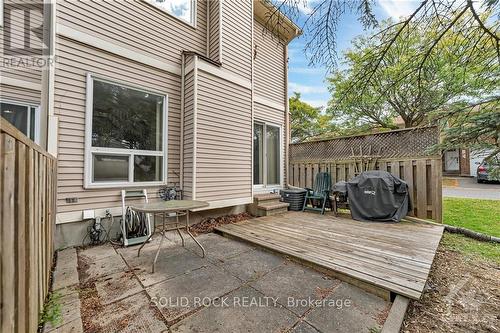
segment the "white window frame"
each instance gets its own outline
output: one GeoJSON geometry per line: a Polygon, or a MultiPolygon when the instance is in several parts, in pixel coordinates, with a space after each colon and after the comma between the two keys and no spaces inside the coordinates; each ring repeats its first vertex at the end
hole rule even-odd
{"type": "MultiPolygon", "coordinates": [[[[264,141],[263,148],[263,183],[259,184],[253,184],[254,189],[259,190],[266,190],[279,189],[283,187],[284,158],[283,141],[283,126],[275,123],[265,121],[257,120],[253,120],[254,126],[258,124],[263,126],[264,141]],[[267,139],[266,141],[267,126],[275,127],[279,129],[279,140],[280,138],[279,147],[279,163],[280,171],[279,180],[279,184],[268,184],[267,181],[267,139]]],[[[252,165],[252,176],[254,171],[253,168],[253,162],[252,165]]],[[[252,157],[254,153],[252,150],[252,157]]]]}
{"type": "Polygon", "coordinates": [[[35,119],[34,123],[35,125],[34,138],[31,140],[40,145],[40,105],[36,103],[23,102],[14,100],[4,99],[0,99],[0,103],[6,103],[25,107],[28,109],[27,118],[27,137],[31,139],[29,135],[31,131],[31,108],[35,108],[35,119]]]}
{"type": "Polygon", "coordinates": [[[175,15],[159,5],[155,0],[142,0],[172,17],[178,20],[183,23],[195,28],[197,27],[197,0],[190,0],[191,4],[191,12],[192,22],[187,21],[184,19],[175,15]]]}
{"type": "Polygon", "coordinates": [[[88,189],[97,188],[116,188],[146,186],[157,186],[166,185],[168,181],[168,151],[167,147],[168,139],[168,95],[162,92],[154,91],[147,88],[139,87],[115,80],[105,78],[88,72],[87,76],[86,99],[85,132],[85,154],[84,177],[84,188],[88,189]],[[93,89],[95,80],[123,87],[157,95],[163,96],[162,151],[137,150],[118,148],[96,147],[92,147],[92,127],[93,105],[93,89]],[[129,160],[128,181],[124,182],[117,181],[109,182],[93,182],[93,154],[102,154],[124,156],[128,156],[129,160]],[[134,172],[134,155],[162,156],[162,179],[159,181],[133,182],[134,172]]]}

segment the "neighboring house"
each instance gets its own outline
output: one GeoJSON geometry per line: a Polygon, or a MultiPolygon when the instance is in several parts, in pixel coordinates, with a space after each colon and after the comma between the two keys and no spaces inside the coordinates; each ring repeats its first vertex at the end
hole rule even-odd
{"type": "MultiPolygon", "coordinates": [[[[11,121],[58,157],[57,221],[59,237],[67,243],[80,242],[87,225],[81,223],[84,210],[95,210],[95,216],[104,216],[106,209],[117,215],[121,214],[120,190],[127,188],[146,188],[152,198],[157,197],[159,188],[177,185],[183,189],[184,198],[209,201],[209,214],[220,214],[244,209],[244,205],[251,203],[256,192],[267,192],[285,186],[288,138],[287,73],[287,44],[301,32],[297,26],[280,14],[280,26],[272,33],[265,28],[275,8],[266,1],[217,0],[153,1],[58,1],[54,8],[45,7],[47,28],[44,36],[55,60],[55,66],[41,71],[15,71],[2,73],[1,94],[2,116],[16,111],[18,120],[11,116],[11,121]]],[[[7,21],[15,21],[17,13],[9,2],[5,0],[5,14],[9,11],[7,21]]]]}

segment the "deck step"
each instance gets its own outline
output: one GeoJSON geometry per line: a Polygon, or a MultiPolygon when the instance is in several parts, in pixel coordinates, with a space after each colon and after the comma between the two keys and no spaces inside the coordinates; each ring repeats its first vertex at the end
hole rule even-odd
{"type": "Polygon", "coordinates": [[[266,216],[284,213],[288,211],[289,204],[280,201],[281,197],[279,194],[273,193],[254,194],[254,202],[248,206],[249,213],[255,216],[266,216]]]}
{"type": "Polygon", "coordinates": [[[267,211],[268,211],[285,208],[285,209],[289,207],[289,205],[288,203],[280,202],[276,203],[272,202],[274,203],[264,203],[257,205],[257,208],[267,211]]]}
{"type": "Polygon", "coordinates": [[[270,202],[268,201],[275,202],[279,202],[281,198],[282,197],[278,194],[274,193],[266,193],[262,194],[258,194],[254,195],[254,203],[259,204],[265,202],[270,202]]]}

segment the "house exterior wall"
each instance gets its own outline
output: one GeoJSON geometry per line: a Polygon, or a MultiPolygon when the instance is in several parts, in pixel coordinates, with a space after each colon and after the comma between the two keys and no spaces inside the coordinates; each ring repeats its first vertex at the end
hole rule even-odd
{"type": "Polygon", "coordinates": [[[247,80],[251,80],[251,76],[252,70],[251,66],[252,60],[252,22],[253,18],[251,1],[225,0],[222,3],[222,59],[220,60],[223,68],[247,80]]]}
{"type": "MultiPolygon", "coordinates": [[[[55,66],[53,88],[53,115],[57,120],[57,129],[54,133],[58,160],[57,223],[81,222],[84,210],[93,209],[99,217],[109,208],[114,215],[121,214],[120,186],[93,188],[86,186],[86,139],[89,133],[86,123],[88,96],[87,80],[89,75],[115,83],[167,95],[168,138],[166,152],[168,165],[165,186],[181,186],[185,198],[209,201],[211,209],[251,203],[253,194],[252,175],[252,153],[253,121],[257,120],[280,126],[283,145],[285,145],[286,76],[285,45],[263,32],[265,28],[254,20],[252,1],[224,0],[196,1],[196,25],[192,27],[144,0],[112,2],[99,0],[93,1],[59,0],[56,9],[55,66]],[[253,60],[254,44],[258,45],[258,57],[253,60]],[[186,59],[183,68],[182,59],[183,51],[186,59]]],[[[40,90],[9,86],[2,83],[2,96],[13,96],[20,100],[31,102],[42,101],[40,90]]],[[[147,189],[150,198],[155,199],[160,186],[138,185],[130,188],[147,189]]],[[[31,74],[21,78],[27,82],[41,85],[41,77],[31,74]]]]}
{"type": "Polygon", "coordinates": [[[204,54],[206,50],[206,27],[207,17],[205,1],[196,1],[196,27],[193,27],[149,3],[143,0],[132,1],[128,0],[119,2],[98,0],[88,1],[63,0],[57,2],[57,23],[91,35],[95,38],[103,39],[108,42],[145,55],[180,66],[181,60],[181,51],[188,50],[204,54]]]}
{"type": "MultiPolygon", "coordinates": [[[[43,25],[43,2],[40,0],[26,0],[22,1],[14,0],[5,0],[3,4],[4,8],[3,27],[9,29],[0,33],[0,46],[2,50],[2,59],[17,58],[29,59],[33,56],[32,52],[24,49],[25,34],[24,36],[25,15],[29,14],[29,23],[31,27],[38,27],[43,25]],[[17,49],[16,53],[11,55],[4,53],[4,46],[7,46],[7,39],[10,40],[10,48],[17,49]]],[[[42,77],[41,73],[41,69],[35,66],[4,67],[2,60],[0,67],[2,81],[7,82],[7,79],[14,79],[40,85],[42,77]]],[[[34,36],[30,36],[29,47],[33,49],[42,49],[42,40],[34,36]]]]}
{"type": "MultiPolygon", "coordinates": [[[[180,112],[180,77],[176,75],[117,56],[107,53],[95,48],[84,45],[63,37],[59,37],[57,44],[58,61],[56,65],[55,80],[55,113],[59,120],[58,159],[58,215],[62,220],[78,217],[83,209],[94,209],[116,207],[120,205],[120,188],[94,189],[84,189],[85,127],[86,101],[86,78],[89,73],[97,77],[139,88],[157,91],[168,96],[168,143],[167,152],[169,186],[179,182],[180,112]],[[66,198],[78,198],[78,203],[67,203],[66,198]]],[[[148,188],[151,197],[155,198],[158,187],[148,188]]],[[[137,187],[144,188],[144,184],[137,187]]]]}
{"type": "Polygon", "coordinates": [[[275,36],[259,22],[255,19],[254,24],[254,41],[255,45],[254,50],[254,91],[257,96],[265,98],[281,106],[285,106],[285,58],[284,54],[286,46],[277,36],[275,36]]]}
{"type": "Polygon", "coordinates": [[[198,91],[196,133],[196,199],[209,201],[234,200],[240,199],[250,201],[252,196],[252,128],[251,107],[251,90],[206,72],[198,70],[198,91]]]}
{"type": "Polygon", "coordinates": [[[222,9],[222,4],[218,1],[209,1],[208,18],[209,31],[208,42],[208,57],[215,61],[220,62],[222,57],[221,55],[222,49],[221,45],[222,29],[221,19],[222,9]]]}

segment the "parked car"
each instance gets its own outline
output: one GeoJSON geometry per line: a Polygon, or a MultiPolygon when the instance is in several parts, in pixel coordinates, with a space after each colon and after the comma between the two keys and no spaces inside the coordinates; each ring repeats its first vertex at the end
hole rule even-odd
{"type": "MultiPolygon", "coordinates": [[[[488,162],[484,160],[481,162],[477,169],[477,183],[481,183],[489,181],[493,181],[490,179],[490,173],[493,167],[500,167],[500,163],[499,159],[495,157],[488,162]]],[[[494,181],[498,183],[498,180],[494,181]]]]}

